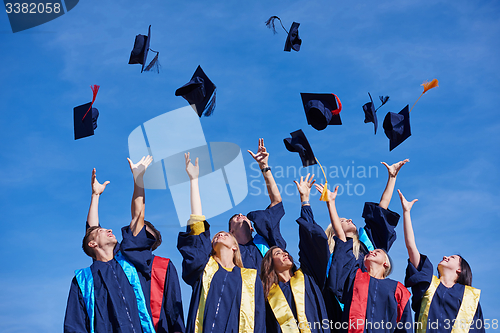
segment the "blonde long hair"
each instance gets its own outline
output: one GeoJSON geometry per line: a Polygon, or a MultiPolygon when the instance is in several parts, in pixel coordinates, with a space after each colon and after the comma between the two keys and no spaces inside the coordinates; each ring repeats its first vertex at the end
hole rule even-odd
{"type": "MultiPolygon", "coordinates": [[[[335,242],[334,238],[335,234],[334,230],[331,224],[329,224],[325,231],[326,235],[327,235],[330,253],[333,253],[334,251],[335,246],[335,242]]],[[[353,253],[357,261],[358,258],[359,260],[361,243],[359,240],[359,237],[357,229],[356,231],[352,238],[353,238],[353,253]]]]}
{"type": "Polygon", "coordinates": [[[224,233],[230,236],[236,246],[236,250],[233,253],[233,261],[234,265],[241,268],[245,267],[243,266],[241,254],[238,243],[236,239],[233,235],[229,233],[224,231],[221,231],[214,235],[211,242],[212,246],[211,256],[216,256],[216,253],[214,249],[214,240],[218,234],[223,233],[224,233]]]}

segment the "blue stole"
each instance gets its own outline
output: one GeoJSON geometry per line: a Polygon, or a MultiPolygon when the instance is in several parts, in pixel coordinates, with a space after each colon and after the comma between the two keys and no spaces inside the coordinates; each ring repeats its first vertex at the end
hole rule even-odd
{"type": "Polygon", "coordinates": [[[269,249],[270,249],[268,244],[264,238],[257,233],[253,239],[253,242],[254,244],[261,253],[262,255],[263,258],[269,249]]]}
{"type": "MultiPolygon", "coordinates": [[[[147,309],[145,299],[137,272],[136,268],[124,258],[120,251],[115,255],[115,258],[122,268],[128,279],[130,284],[133,288],[136,297],[141,325],[144,333],[154,333],[155,331],[153,323],[147,309]]],[[[94,308],[95,302],[93,276],[90,267],[89,267],[75,271],[75,276],[83,296],[87,312],[90,322],[90,333],[94,333],[94,308]]]]}

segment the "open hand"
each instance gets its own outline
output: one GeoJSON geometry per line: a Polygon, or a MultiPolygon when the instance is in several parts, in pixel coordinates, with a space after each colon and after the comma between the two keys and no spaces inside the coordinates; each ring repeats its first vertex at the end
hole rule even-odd
{"type": "Polygon", "coordinates": [[[418,201],[418,199],[415,199],[410,202],[408,202],[400,190],[398,188],[398,192],[401,200],[402,207],[404,212],[409,212],[411,209],[414,203],[418,201]]]}
{"type": "Polygon", "coordinates": [[[134,181],[137,181],[137,178],[143,176],[147,168],[151,163],[153,161],[153,157],[149,155],[142,157],[140,161],[134,164],[129,158],[127,158],[129,165],[134,177],[134,181]]]}
{"type": "Polygon", "coordinates": [[[405,160],[395,163],[390,166],[385,162],[380,162],[387,168],[390,177],[396,177],[402,166],[408,162],[409,162],[409,159],[405,159],[405,160]]]}
{"type": "Polygon", "coordinates": [[[310,198],[309,197],[312,185],[315,183],[314,177],[314,173],[310,178],[310,173],[308,173],[305,178],[305,180],[301,175],[300,182],[294,181],[300,194],[301,200],[302,201],[306,201],[310,198]]]}
{"type": "Polygon", "coordinates": [[[264,140],[263,138],[259,138],[259,143],[258,150],[256,154],[249,150],[247,150],[256,161],[258,162],[261,169],[268,166],[268,160],[269,154],[266,150],[266,149],[264,145],[264,140]]]}
{"type": "Polygon", "coordinates": [[[196,179],[198,178],[199,174],[199,163],[198,165],[199,160],[200,159],[196,158],[194,166],[191,162],[190,155],[189,151],[188,153],[185,153],[186,171],[188,175],[191,180],[196,179]]]}
{"type": "Polygon", "coordinates": [[[106,181],[102,184],[99,183],[96,178],[96,169],[94,168],[92,172],[91,184],[92,186],[92,194],[94,194],[98,195],[102,194],[106,187],[110,182],[111,181],[106,181]]]}
{"type": "Polygon", "coordinates": [[[339,186],[336,186],[333,192],[329,191],[326,187],[326,190],[323,184],[315,184],[316,189],[322,194],[324,190],[328,191],[328,201],[335,201],[338,191],[339,186]]]}

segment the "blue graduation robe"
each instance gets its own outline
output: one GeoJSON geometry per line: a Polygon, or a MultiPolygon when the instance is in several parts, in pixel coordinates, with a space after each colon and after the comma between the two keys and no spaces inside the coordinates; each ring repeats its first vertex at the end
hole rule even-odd
{"type": "Polygon", "coordinates": [[[391,279],[376,279],[361,270],[352,252],[352,238],[343,243],[340,239],[336,239],[335,254],[332,263],[329,288],[334,292],[336,297],[345,305],[342,317],[342,323],[337,324],[340,332],[352,331],[353,328],[361,328],[361,332],[414,332],[409,299],[411,293],[400,283],[391,279]],[[367,288],[366,300],[361,302],[357,293],[364,288],[367,288]],[[357,319],[364,319],[361,325],[357,325],[357,319]],[[355,315],[354,311],[361,311],[364,310],[355,315]]]}
{"type": "MultiPolygon", "coordinates": [[[[431,302],[428,314],[427,329],[428,333],[434,332],[445,333],[451,332],[454,322],[453,320],[456,318],[462,302],[465,286],[457,283],[452,287],[447,289],[441,282],[435,292],[431,302]]],[[[420,313],[422,297],[429,287],[431,283],[433,274],[433,266],[427,256],[420,254],[420,263],[416,269],[408,259],[408,265],[406,270],[405,285],[412,288],[412,308],[415,313],[415,321],[417,321],[420,313]]],[[[468,332],[473,333],[485,332],[483,316],[480,304],[479,303],[474,316],[474,320],[468,332]]]]}
{"type": "MultiPolygon", "coordinates": [[[[267,242],[269,248],[276,245],[283,249],[286,249],[286,243],[281,234],[280,229],[280,221],[285,213],[282,202],[281,202],[271,207],[268,207],[264,210],[259,210],[253,211],[247,214],[248,219],[252,221],[256,232],[267,242]]],[[[261,252],[256,246],[253,241],[253,240],[246,244],[239,244],[243,265],[246,268],[257,269],[259,276],[263,255],[261,252]]]]}
{"type": "MultiPolygon", "coordinates": [[[[365,221],[364,231],[368,237],[374,248],[384,249],[387,253],[396,239],[396,234],[395,229],[397,226],[400,216],[399,214],[388,209],[385,209],[379,206],[378,203],[366,202],[365,203],[362,215],[365,221]]],[[[343,273],[331,271],[336,269],[334,264],[328,267],[328,275],[326,285],[323,291],[324,298],[328,313],[329,319],[333,322],[340,322],[343,314],[343,311],[335,295],[343,292],[342,289],[343,286],[336,283],[337,275],[343,273]],[[332,290],[334,285],[339,290],[332,290]]],[[[348,260],[345,264],[349,264],[353,268],[355,264],[364,271],[364,257],[369,251],[365,245],[361,243],[359,256],[357,260],[353,257],[348,260]]],[[[341,247],[347,252],[342,254],[343,260],[345,260],[349,253],[352,254],[352,240],[350,240],[350,247],[341,247]]],[[[341,241],[336,237],[334,237],[335,241],[341,241]]],[[[334,253],[331,254],[333,260],[334,253]]],[[[334,328],[334,331],[339,331],[334,328]]]]}
{"type": "MultiPolygon", "coordinates": [[[[94,327],[94,332],[142,332],[135,293],[119,263],[114,259],[108,262],[94,260],[92,265],[90,266],[94,283],[95,301],[94,310],[95,314],[94,327]]],[[[119,247],[122,254],[137,270],[149,315],[151,316],[150,300],[151,266],[153,259],[151,248],[155,241],[154,237],[143,228],[135,238],[128,226],[122,229],[123,240],[119,247]]],[[[170,260],[166,275],[165,284],[165,290],[159,322],[156,332],[185,332],[182,305],[182,301],[179,282],[175,267],[170,260]]],[[[90,332],[90,324],[82,293],[75,278],[72,279],[64,323],[64,332],[90,332]]]]}
{"type": "MultiPolygon", "coordinates": [[[[328,243],[326,235],[323,229],[315,222],[312,210],[310,206],[302,206],[301,211],[301,215],[297,222],[299,225],[299,261],[301,265],[301,270],[304,275],[305,296],[303,295],[305,303],[305,314],[312,333],[317,332],[330,333],[330,326],[326,309],[321,290],[324,284],[326,275],[326,269],[329,257],[328,252],[328,243]]],[[[294,297],[290,285],[290,281],[286,282],[279,282],[279,286],[284,295],[289,306],[297,322],[297,311],[294,297]]],[[[281,328],[268,302],[266,302],[267,328],[267,333],[282,332],[281,328]]]]}
{"type": "MultiPolygon", "coordinates": [[[[212,278],[206,300],[203,316],[203,332],[209,333],[238,332],[242,291],[242,280],[241,269],[235,266],[230,272],[218,264],[218,269],[212,278]]],[[[183,258],[182,269],[183,280],[192,287],[192,293],[185,331],[191,333],[195,331],[195,325],[203,284],[203,272],[209,261],[212,249],[209,225],[206,221],[204,231],[197,235],[191,233],[191,226],[187,225],[187,231],[179,233],[177,246],[183,258]]],[[[258,275],[256,275],[254,292],[255,296],[254,303],[255,307],[254,318],[254,332],[265,333],[265,312],[263,288],[258,275]]]]}

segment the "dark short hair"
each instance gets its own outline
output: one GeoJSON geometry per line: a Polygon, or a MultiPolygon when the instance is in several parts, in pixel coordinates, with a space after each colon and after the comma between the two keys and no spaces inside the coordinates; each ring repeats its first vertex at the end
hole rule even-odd
{"type": "Polygon", "coordinates": [[[229,219],[228,226],[228,230],[230,233],[231,229],[231,223],[232,219],[238,215],[240,214],[235,214],[229,219]]]}
{"type": "Polygon", "coordinates": [[[462,256],[458,255],[460,258],[460,267],[461,271],[458,275],[457,281],[455,282],[463,285],[470,286],[472,285],[472,271],[470,266],[468,263],[462,256]]]}
{"type": "Polygon", "coordinates": [[[161,233],[155,228],[151,222],[145,220],[144,222],[147,227],[151,230],[156,241],[155,242],[152,247],[152,251],[159,247],[161,245],[162,241],[161,233]]]}
{"type": "Polygon", "coordinates": [[[89,246],[88,243],[92,240],[94,239],[92,235],[92,232],[101,227],[98,226],[94,226],[87,228],[85,235],[82,242],[82,247],[84,252],[90,257],[94,259],[96,259],[94,249],[89,246]]]}

